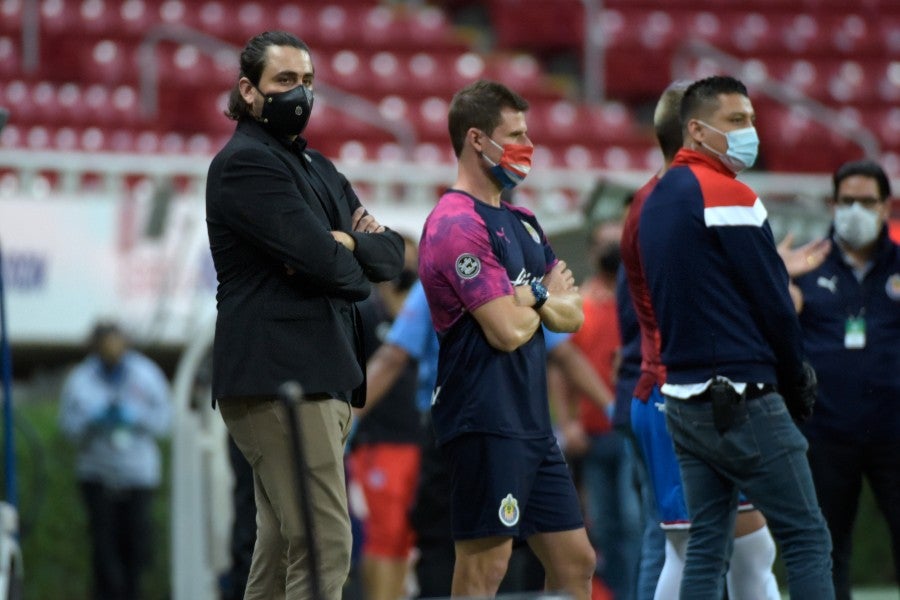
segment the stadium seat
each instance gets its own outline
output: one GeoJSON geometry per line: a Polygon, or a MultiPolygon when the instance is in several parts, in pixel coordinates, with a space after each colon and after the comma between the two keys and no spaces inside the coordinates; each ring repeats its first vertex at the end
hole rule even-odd
{"type": "Polygon", "coordinates": [[[411,113],[411,122],[415,125],[419,135],[420,141],[432,142],[445,145],[449,143],[448,123],[447,118],[449,106],[449,101],[441,97],[431,96],[421,101],[411,113]]]}
{"type": "Polygon", "coordinates": [[[387,51],[380,51],[369,55],[367,65],[370,75],[369,79],[370,85],[369,90],[364,90],[367,95],[379,96],[394,93],[403,93],[410,88],[410,76],[407,67],[407,61],[402,61],[395,52],[387,51]]]}
{"type": "Polygon", "coordinates": [[[414,150],[412,159],[418,164],[429,165],[452,164],[456,159],[449,141],[442,143],[437,143],[429,142],[419,143],[414,150]]]}
{"type": "Polygon", "coordinates": [[[527,99],[534,100],[541,98],[558,98],[560,94],[554,93],[544,78],[543,69],[533,55],[525,53],[518,53],[514,54],[502,53],[491,57],[487,64],[487,70],[485,76],[503,83],[527,99]]]}
{"type": "Polygon", "coordinates": [[[115,29],[119,31],[121,35],[133,39],[138,39],[147,32],[157,23],[158,17],[158,13],[153,9],[157,8],[144,0],[125,0],[121,5],[119,9],[119,18],[115,25],[115,29]]]}
{"type": "Polygon", "coordinates": [[[20,69],[20,63],[21,59],[19,51],[19,42],[10,36],[2,35],[0,38],[0,78],[7,80],[17,75],[20,69]]]}
{"type": "Polygon", "coordinates": [[[829,65],[829,70],[822,75],[828,78],[827,82],[830,99],[833,103],[840,105],[865,100],[870,90],[874,93],[876,88],[875,84],[867,80],[865,68],[857,61],[847,60],[836,64],[829,65]]]}
{"type": "Polygon", "coordinates": [[[877,92],[878,99],[889,104],[896,104],[900,99],[900,60],[895,60],[884,64],[878,73],[876,78],[877,92]]]}
{"type": "Polygon", "coordinates": [[[492,24],[500,47],[506,49],[522,49],[534,51],[559,50],[576,50],[582,48],[584,37],[584,5],[578,0],[557,0],[551,3],[544,0],[490,0],[488,7],[492,24]]]}
{"type": "Polygon", "coordinates": [[[135,47],[127,45],[123,42],[106,38],[99,41],[80,54],[81,60],[77,74],[86,81],[99,82],[112,84],[125,82],[133,84],[137,82],[137,60],[135,47]]]}
{"type": "Polygon", "coordinates": [[[0,3],[0,34],[16,34],[20,32],[22,27],[21,21],[23,0],[10,0],[0,3]]]}

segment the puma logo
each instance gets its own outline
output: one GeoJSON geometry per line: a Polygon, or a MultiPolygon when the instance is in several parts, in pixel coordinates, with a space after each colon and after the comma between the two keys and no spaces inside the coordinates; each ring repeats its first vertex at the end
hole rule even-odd
{"type": "Polygon", "coordinates": [[[817,285],[827,289],[833,293],[836,293],[837,279],[836,275],[834,275],[828,279],[821,275],[817,280],[817,285]]]}

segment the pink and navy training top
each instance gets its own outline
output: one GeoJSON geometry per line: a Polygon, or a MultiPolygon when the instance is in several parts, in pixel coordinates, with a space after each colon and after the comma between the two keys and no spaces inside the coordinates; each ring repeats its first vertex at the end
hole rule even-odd
{"type": "Polygon", "coordinates": [[[543,332],[539,329],[532,339],[513,352],[503,352],[491,347],[471,312],[492,299],[514,294],[513,286],[527,284],[549,271],[558,260],[532,212],[503,202],[499,208],[486,204],[466,193],[451,189],[444,194],[425,222],[419,250],[419,272],[440,344],[437,379],[432,396],[432,416],[438,443],[444,443],[463,433],[485,433],[518,438],[535,438],[552,435],[547,397],[546,354],[543,332]]]}

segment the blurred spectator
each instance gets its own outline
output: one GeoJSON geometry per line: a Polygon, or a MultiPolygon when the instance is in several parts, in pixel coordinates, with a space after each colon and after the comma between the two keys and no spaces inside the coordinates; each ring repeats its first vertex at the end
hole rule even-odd
{"type": "MultiPolygon", "coordinates": [[[[362,491],[363,506],[355,506],[357,495],[350,493],[350,506],[363,521],[362,564],[362,580],[365,600],[395,600],[402,597],[412,548],[415,538],[408,516],[413,503],[419,474],[422,437],[422,419],[416,404],[417,376],[415,362],[409,361],[389,388],[376,395],[367,396],[367,406],[355,412],[358,420],[351,441],[348,480],[362,491]]],[[[362,319],[367,360],[371,358],[384,341],[412,286],[417,281],[417,251],[415,241],[405,238],[405,265],[399,277],[376,286],[372,295],[358,306],[362,319]]]]}
{"type": "Polygon", "coordinates": [[[59,420],[61,429],[77,446],[77,476],[87,511],[92,550],[93,576],[93,599],[98,600],[134,600],[141,597],[140,576],[152,559],[154,549],[151,502],[161,479],[160,453],[156,438],[166,435],[170,427],[171,409],[168,383],[160,368],[148,358],[130,348],[125,335],[117,324],[105,321],[95,327],[91,336],[90,353],[66,379],[62,393],[59,420]]]}
{"type": "Polygon", "coordinates": [[[610,401],[608,412],[588,398],[582,398],[579,407],[582,426],[588,436],[588,448],[580,460],[580,472],[585,501],[585,509],[590,539],[598,553],[597,573],[618,600],[633,598],[640,555],[641,535],[641,505],[635,478],[634,452],[625,433],[612,427],[612,419],[615,409],[610,389],[616,386],[615,376],[619,355],[620,341],[616,310],[615,286],[619,263],[619,242],[621,222],[603,222],[594,229],[591,253],[595,275],[581,286],[585,323],[572,337],[572,342],[585,354],[605,385],[610,401]]]}
{"type": "MultiPolygon", "coordinates": [[[[833,175],[831,249],[822,265],[794,281],[800,292],[800,318],[805,348],[818,375],[819,393],[812,417],[801,427],[809,442],[808,456],[818,499],[832,536],[833,579],[838,600],[850,599],[850,562],[853,530],[863,478],[868,480],[879,508],[885,516],[892,541],[895,578],[900,579],[900,387],[900,247],[889,238],[886,223],[889,212],[890,183],[881,167],[871,160],[844,163],[833,175]]],[[[806,258],[813,262],[816,258],[810,253],[806,258]]]]}

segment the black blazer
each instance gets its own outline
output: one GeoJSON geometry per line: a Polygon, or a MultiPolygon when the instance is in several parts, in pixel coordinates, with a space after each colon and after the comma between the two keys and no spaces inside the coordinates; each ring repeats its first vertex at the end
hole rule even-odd
{"type": "Polygon", "coordinates": [[[351,215],[361,204],[346,178],[337,171],[333,163],[315,151],[282,143],[253,120],[239,121],[233,136],[212,161],[207,178],[206,215],[211,251],[218,279],[216,328],[213,352],[213,403],[235,397],[276,395],[279,385],[288,380],[298,380],[306,394],[350,392],[364,383],[360,332],[354,303],[369,296],[371,281],[382,281],[397,277],[403,266],[403,240],[392,230],[377,234],[351,233],[351,215]],[[354,253],[333,239],[330,230],[344,230],[357,241],[354,253]]]}

